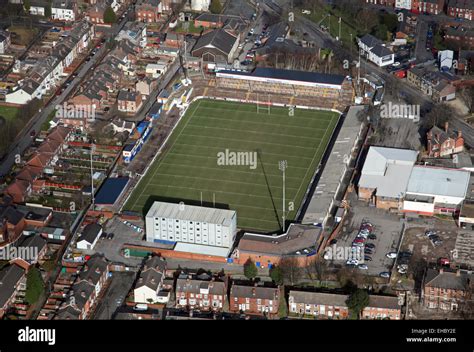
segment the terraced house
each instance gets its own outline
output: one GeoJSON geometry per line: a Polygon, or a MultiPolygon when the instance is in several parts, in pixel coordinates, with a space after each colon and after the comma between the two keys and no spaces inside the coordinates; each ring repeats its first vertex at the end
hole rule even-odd
{"type": "Polygon", "coordinates": [[[19,82],[18,88],[6,95],[4,100],[8,103],[22,105],[26,104],[34,98],[40,99],[45,93],[56,87],[60,80],[66,76],[65,69],[71,64],[78,54],[86,50],[94,35],[94,27],[83,19],[82,21],[76,23],[72,29],[67,32],[67,38],[56,45],[53,49],[50,55],[43,60],[39,61],[30,69],[25,74],[25,78],[19,82]]]}
{"type": "MultiPolygon", "coordinates": [[[[289,314],[295,316],[304,316],[322,319],[347,319],[349,316],[349,310],[346,303],[349,296],[340,294],[297,291],[293,290],[289,292],[288,304],[289,302],[289,314]]],[[[364,308],[361,314],[361,319],[380,319],[401,320],[401,310],[397,297],[389,296],[382,296],[370,295],[368,306],[364,308]]]]}
{"type": "Polygon", "coordinates": [[[180,308],[193,309],[207,311],[220,311],[223,309],[226,298],[226,283],[209,277],[200,278],[191,276],[184,274],[177,279],[176,286],[176,308],[180,308]]]}
{"type": "Polygon", "coordinates": [[[89,259],[84,265],[76,280],[71,288],[70,295],[59,308],[55,319],[64,320],[83,320],[88,318],[97,301],[100,294],[105,286],[109,273],[107,260],[104,257],[96,254],[89,259]]]}
{"type": "Polygon", "coordinates": [[[242,312],[248,314],[275,316],[278,312],[280,301],[280,287],[248,286],[236,284],[233,284],[230,291],[229,300],[229,311],[236,313],[242,312]]]}

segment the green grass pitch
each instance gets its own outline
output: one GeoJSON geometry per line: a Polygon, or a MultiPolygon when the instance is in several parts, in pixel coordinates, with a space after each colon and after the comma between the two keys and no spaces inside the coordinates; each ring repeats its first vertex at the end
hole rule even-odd
{"type": "Polygon", "coordinates": [[[271,107],[270,114],[265,110],[258,113],[256,104],[248,104],[207,100],[199,100],[191,105],[168,141],[162,155],[158,157],[132,193],[123,209],[146,213],[154,200],[195,201],[200,205],[201,193],[203,201],[212,205],[214,196],[216,204],[226,204],[229,208],[237,211],[237,219],[239,228],[247,230],[262,231],[276,231],[281,228],[282,204],[282,173],[277,166],[280,160],[287,160],[286,179],[287,220],[293,220],[307,190],[310,181],[324,153],[340,115],[335,112],[295,109],[294,116],[290,116],[289,108],[271,107]],[[255,170],[243,165],[218,165],[218,153],[227,150],[231,152],[258,152],[257,166],[255,170]],[[289,210],[290,202],[294,204],[293,210],[289,210]]]}

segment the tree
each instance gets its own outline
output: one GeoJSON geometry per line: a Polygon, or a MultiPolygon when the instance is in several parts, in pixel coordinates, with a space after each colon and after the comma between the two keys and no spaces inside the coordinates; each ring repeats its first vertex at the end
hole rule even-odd
{"type": "Polygon", "coordinates": [[[279,285],[283,284],[283,277],[281,269],[277,266],[273,266],[270,270],[269,272],[270,276],[273,281],[274,282],[279,285]]]}
{"type": "Polygon", "coordinates": [[[258,270],[254,262],[249,258],[245,263],[244,266],[244,274],[247,279],[252,280],[258,275],[258,270]]]}
{"type": "Polygon", "coordinates": [[[467,87],[460,90],[459,94],[461,98],[464,102],[467,108],[469,113],[474,113],[474,87],[467,87]]]}
{"type": "Polygon", "coordinates": [[[349,297],[346,302],[348,308],[351,313],[352,317],[358,319],[362,311],[369,303],[369,295],[367,291],[362,289],[356,289],[349,297]]]}
{"type": "Polygon", "coordinates": [[[210,5],[209,10],[214,14],[218,14],[222,12],[222,6],[220,2],[220,0],[212,0],[210,5]]]}
{"type": "Polygon", "coordinates": [[[298,260],[295,258],[288,257],[282,259],[279,264],[282,276],[283,282],[284,284],[295,285],[300,279],[302,275],[302,271],[298,264],[298,260]]]}
{"type": "Polygon", "coordinates": [[[432,127],[437,126],[441,128],[445,127],[446,122],[450,122],[448,121],[455,116],[455,112],[452,107],[444,103],[434,105],[428,113],[427,113],[422,121],[422,126],[427,129],[431,129],[432,127]]]}
{"type": "Polygon", "coordinates": [[[28,14],[31,6],[30,0],[23,0],[23,4],[24,8],[25,9],[28,14]]]}
{"type": "Polygon", "coordinates": [[[44,284],[41,275],[40,271],[35,267],[31,267],[28,272],[27,277],[27,285],[25,299],[30,305],[33,304],[37,301],[44,291],[44,284]]]}
{"type": "Polygon", "coordinates": [[[49,2],[46,6],[45,4],[45,12],[44,17],[46,18],[50,18],[52,14],[52,8],[50,3],[49,2]]]}
{"type": "Polygon", "coordinates": [[[388,13],[383,15],[381,21],[388,29],[391,33],[395,32],[398,26],[398,16],[394,14],[388,14],[388,13]]]}
{"type": "Polygon", "coordinates": [[[374,36],[375,36],[379,39],[385,41],[387,40],[388,36],[389,29],[388,28],[385,24],[379,24],[381,25],[377,26],[374,32],[374,36]]]}
{"type": "Polygon", "coordinates": [[[109,24],[113,24],[114,23],[117,21],[116,15],[112,8],[109,6],[105,9],[103,18],[105,23],[109,24]]]}

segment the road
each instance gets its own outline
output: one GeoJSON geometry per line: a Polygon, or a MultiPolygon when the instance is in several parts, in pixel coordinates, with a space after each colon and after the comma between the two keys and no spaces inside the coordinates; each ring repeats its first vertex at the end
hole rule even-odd
{"type": "MultiPolygon", "coordinates": [[[[7,175],[16,161],[21,161],[21,156],[29,147],[33,141],[30,135],[32,131],[38,132],[41,128],[42,124],[46,121],[50,113],[54,110],[56,106],[62,104],[73,90],[75,90],[81,83],[84,77],[88,75],[93,67],[99,63],[108,50],[104,44],[91,59],[89,62],[85,62],[75,71],[79,74],[64,91],[64,92],[59,95],[52,98],[48,104],[32,117],[26,127],[21,131],[7,153],[0,166],[0,175],[7,175]],[[20,158],[17,157],[19,154],[20,158]]],[[[110,35],[111,37],[115,37],[127,22],[128,18],[124,18],[115,28],[110,35]]]]}

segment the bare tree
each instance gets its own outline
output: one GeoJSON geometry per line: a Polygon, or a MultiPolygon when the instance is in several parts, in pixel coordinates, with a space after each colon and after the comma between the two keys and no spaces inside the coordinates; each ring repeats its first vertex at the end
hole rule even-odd
{"type": "Polygon", "coordinates": [[[300,267],[296,258],[289,257],[281,259],[279,266],[282,274],[284,284],[294,285],[301,279],[302,275],[302,271],[300,267]]]}

